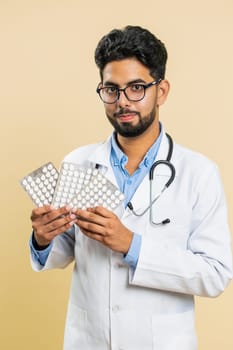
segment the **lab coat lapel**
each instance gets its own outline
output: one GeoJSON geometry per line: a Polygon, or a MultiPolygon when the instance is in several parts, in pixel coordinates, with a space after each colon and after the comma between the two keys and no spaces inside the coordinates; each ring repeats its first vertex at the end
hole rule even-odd
{"type": "Polygon", "coordinates": [[[113,170],[110,161],[111,144],[110,137],[105,142],[99,145],[93,153],[89,156],[88,160],[92,163],[96,165],[96,164],[100,166],[103,173],[109,181],[110,181],[115,185],[117,186],[117,184],[113,170]]]}

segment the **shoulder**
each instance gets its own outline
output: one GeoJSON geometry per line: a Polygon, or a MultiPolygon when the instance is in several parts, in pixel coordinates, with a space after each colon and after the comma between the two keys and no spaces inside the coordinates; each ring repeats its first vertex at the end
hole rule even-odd
{"type": "Polygon", "coordinates": [[[180,180],[183,186],[187,185],[190,191],[199,195],[204,194],[207,200],[210,200],[210,198],[223,198],[224,192],[223,184],[220,172],[217,164],[205,155],[203,154],[180,145],[174,144],[174,157],[172,162],[176,170],[176,174],[180,180]]]}
{"type": "Polygon", "coordinates": [[[199,152],[190,149],[179,144],[175,144],[174,147],[174,158],[173,156],[174,165],[178,168],[180,173],[188,172],[191,177],[195,176],[202,177],[208,177],[219,172],[217,164],[205,155],[199,152]]]}
{"type": "Polygon", "coordinates": [[[75,149],[69,153],[67,154],[63,160],[64,162],[68,162],[80,164],[84,164],[82,165],[93,163],[104,164],[108,158],[111,148],[111,138],[109,137],[108,139],[103,142],[95,143],[82,146],[75,149]]]}
{"type": "Polygon", "coordinates": [[[73,150],[65,156],[63,161],[66,162],[70,162],[77,163],[77,159],[79,163],[83,163],[86,159],[88,159],[91,154],[102,144],[100,143],[92,143],[94,144],[90,144],[82,146],[81,146],[73,150]]]}

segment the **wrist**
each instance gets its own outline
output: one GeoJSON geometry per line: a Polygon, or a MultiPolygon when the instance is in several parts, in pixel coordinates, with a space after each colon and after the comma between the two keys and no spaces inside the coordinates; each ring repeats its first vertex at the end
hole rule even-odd
{"type": "Polygon", "coordinates": [[[124,248],[123,255],[125,256],[127,255],[132,243],[133,238],[134,234],[132,231],[129,231],[128,237],[126,243],[125,250],[124,248]]]}
{"type": "Polygon", "coordinates": [[[51,243],[44,244],[38,243],[38,242],[35,237],[35,233],[33,231],[32,238],[32,243],[35,249],[38,250],[43,250],[47,248],[50,244],[51,243]]]}

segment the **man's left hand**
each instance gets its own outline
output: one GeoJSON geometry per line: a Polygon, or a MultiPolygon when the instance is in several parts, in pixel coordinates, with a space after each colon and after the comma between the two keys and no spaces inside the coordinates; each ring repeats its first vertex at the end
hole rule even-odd
{"type": "Polygon", "coordinates": [[[99,242],[108,247],[114,251],[119,252],[125,254],[128,252],[133,236],[133,232],[127,229],[122,223],[118,217],[114,213],[103,207],[98,206],[93,208],[89,208],[86,210],[77,209],[74,213],[77,217],[77,221],[76,223],[84,234],[89,237],[99,242]]]}

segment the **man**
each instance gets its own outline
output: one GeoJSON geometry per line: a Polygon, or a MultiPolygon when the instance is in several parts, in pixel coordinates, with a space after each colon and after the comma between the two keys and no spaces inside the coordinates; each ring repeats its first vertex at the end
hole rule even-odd
{"type": "Polygon", "coordinates": [[[193,312],[195,295],[214,297],[220,294],[228,284],[232,276],[231,248],[224,194],[216,166],[203,156],[175,144],[172,151],[172,144],[159,121],[159,108],[166,100],[169,90],[169,82],[164,78],[167,54],[164,44],[147,30],[136,26],[128,26],[122,30],[114,30],[100,40],[95,53],[95,59],[100,72],[100,81],[97,91],[104,105],[106,115],[115,130],[106,142],[79,148],[66,156],[65,161],[75,163],[96,165],[112,183],[118,186],[125,196],[125,203],[114,212],[100,206],[83,210],[71,210],[69,206],[57,209],[50,206],[33,209],[31,217],[33,230],[31,242],[32,264],[37,271],[53,268],[62,268],[75,261],[67,318],[64,346],[64,350],[105,350],[109,349],[140,350],[197,350],[193,312]],[[149,173],[152,166],[158,160],[163,162],[156,163],[151,188],[149,184],[149,173]],[[165,185],[170,187],[163,191],[165,185]]]}

